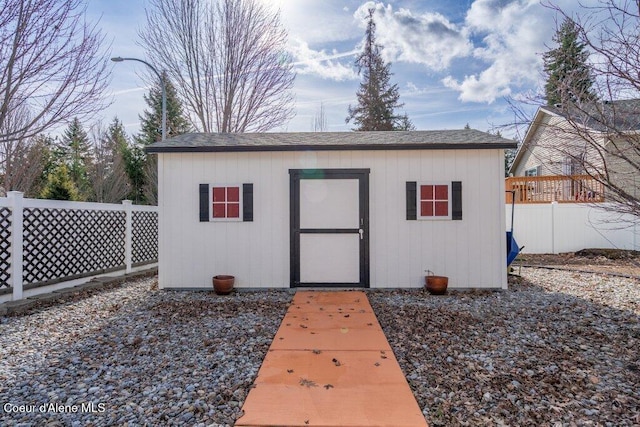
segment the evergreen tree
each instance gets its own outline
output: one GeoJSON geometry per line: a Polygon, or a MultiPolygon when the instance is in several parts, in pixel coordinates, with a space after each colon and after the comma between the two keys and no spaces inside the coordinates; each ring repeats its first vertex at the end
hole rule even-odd
{"type": "Polygon", "coordinates": [[[573,20],[566,18],[552,39],[558,46],[543,54],[544,70],[547,75],[547,81],[545,85],[545,98],[548,105],[553,105],[566,103],[587,102],[596,98],[592,90],[593,82],[587,60],[589,55],[585,48],[585,44],[579,40],[579,28],[573,20]]]}
{"type": "Polygon", "coordinates": [[[389,131],[412,127],[408,117],[394,115],[394,109],[404,106],[399,101],[399,90],[397,84],[390,85],[390,78],[392,74],[390,70],[391,64],[385,64],[381,54],[381,46],[375,43],[375,31],[376,27],[373,18],[374,9],[369,9],[369,15],[365,37],[363,52],[359,54],[356,60],[358,71],[363,76],[363,80],[357,93],[358,105],[354,107],[349,106],[346,124],[352,120],[356,126],[355,131],[389,131]]]}
{"type": "Polygon", "coordinates": [[[398,121],[394,130],[405,131],[412,131],[416,130],[415,126],[409,118],[407,114],[406,113],[399,117],[398,121]]]}
{"type": "MultiPolygon", "coordinates": [[[[151,110],[146,110],[139,118],[141,122],[141,133],[136,140],[143,145],[147,145],[161,140],[162,132],[162,87],[160,82],[157,82],[143,98],[151,110]]],[[[183,111],[182,104],[178,98],[175,87],[167,77],[166,72],[161,75],[165,81],[166,93],[166,127],[167,137],[175,136],[189,132],[190,128],[189,120],[185,115],[183,111]]]]}
{"type": "Polygon", "coordinates": [[[506,149],[504,152],[505,178],[509,176],[509,171],[515,159],[517,153],[517,149],[506,149]]]}
{"type": "Polygon", "coordinates": [[[127,197],[136,204],[144,203],[144,197],[142,194],[142,190],[144,183],[144,169],[143,171],[145,157],[143,148],[138,142],[130,143],[121,121],[116,117],[110,125],[106,133],[106,138],[110,141],[110,145],[116,157],[121,156],[124,169],[128,178],[129,190],[127,197]]]}
{"type": "Polygon", "coordinates": [[[87,134],[84,129],[78,117],[74,118],[65,131],[62,137],[62,143],[60,147],[61,153],[63,157],[63,161],[67,166],[68,174],[79,194],[79,200],[86,200],[90,194],[90,187],[88,172],[91,167],[92,161],[90,150],[90,146],[87,134]]]}
{"type": "Polygon", "coordinates": [[[145,172],[145,166],[147,159],[146,155],[142,146],[136,143],[125,145],[123,153],[122,151],[124,161],[125,169],[131,185],[131,189],[127,197],[137,204],[142,204],[147,202],[144,193],[144,188],[147,183],[145,172]]]}
{"type": "Polygon", "coordinates": [[[54,171],[58,164],[54,156],[56,145],[55,139],[48,135],[39,135],[34,138],[34,143],[30,151],[27,161],[31,164],[37,163],[40,172],[30,187],[25,193],[25,197],[39,197],[47,184],[49,175],[54,171]]]}
{"type": "Polygon", "coordinates": [[[66,165],[60,163],[53,172],[48,175],[47,179],[47,183],[39,196],[44,199],[73,201],[80,200],[80,195],[76,186],[70,175],[69,171],[66,165]]]}
{"type": "MultiPolygon", "coordinates": [[[[144,98],[149,108],[139,117],[141,122],[141,132],[135,139],[137,145],[131,146],[125,156],[129,176],[133,187],[132,199],[142,203],[157,204],[157,160],[155,155],[146,156],[142,147],[161,140],[162,116],[162,87],[159,81],[144,98]]],[[[183,109],[182,104],[173,85],[163,72],[166,88],[166,98],[167,112],[166,117],[167,137],[175,136],[189,132],[191,128],[190,123],[183,109]]]]}

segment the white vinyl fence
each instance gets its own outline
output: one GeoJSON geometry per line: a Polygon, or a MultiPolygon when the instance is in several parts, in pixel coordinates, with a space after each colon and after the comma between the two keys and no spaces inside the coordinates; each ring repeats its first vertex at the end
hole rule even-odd
{"type": "MultiPolygon", "coordinates": [[[[555,202],[547,204],[516,204],[514,211],[514,236],[523,253],[559,253],[572,252],[587,248],[612,248],[632,250],[640,250],[640,228],[637,223],[638,218],[628,215],[616,213],[614,204],[581,204],[569,203],[563,204],[555,202]]],[[[506,204],[506,224],[507,230],[511,230],[511,204],[506,204]]]]}
{"type": "Polygon", "coordinates": [[[10,192],[7,197],[0,197],[0,302],[18,300],[41,293],[76,285],[105,274],[122,275],[139,270],[157,266],[158,250],[158,215],[156,206],[134,206],[128,199],[119,204],[92,203],[45,200],[24,198],[22,192],[10,192]]]}

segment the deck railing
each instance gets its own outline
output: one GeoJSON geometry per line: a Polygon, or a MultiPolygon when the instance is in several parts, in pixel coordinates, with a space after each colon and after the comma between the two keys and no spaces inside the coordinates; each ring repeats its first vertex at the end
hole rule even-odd
{"type": "Polygon", "coordinates": [[[549,203],[555,201],[561,203],[597,203],[605,201],[604,194],[604,186],[594,178],[588,175],[575,175],[571,176],[548,176],[526,177],[512,177],[506,178],[505,186],[506,192],[506,203],[512,203],[512,194],[515,198],[515,203],[549,203]]]}

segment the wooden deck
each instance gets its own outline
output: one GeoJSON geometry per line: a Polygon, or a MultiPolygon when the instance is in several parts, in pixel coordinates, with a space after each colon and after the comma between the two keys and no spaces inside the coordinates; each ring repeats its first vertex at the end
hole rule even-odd
{"type": "Polygon", "coordinates": [[[512,197],[515,197],[515,203],[549,203],[553,202],[566,203],[599,203],[605,201],[604,192],[604,186],[594,178],[588,175],[574,175],[572,176],[547,176],[525,177],[512,177],[506,178],[505,184],[506,196],[506,203],[512,203],[512,197]]]}

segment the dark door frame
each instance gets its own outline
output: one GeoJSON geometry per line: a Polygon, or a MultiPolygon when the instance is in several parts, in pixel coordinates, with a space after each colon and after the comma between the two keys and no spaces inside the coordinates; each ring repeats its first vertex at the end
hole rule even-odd
{"type": "Polygon", "coordinates": [[[370,169],[289,169],[290,181],[290,287],[357,287],[370,288],[369,247],[369,179],[370,169]],[[360,228],[364,231],[360,243],[360,275],[358,283],[316,283],[300,282],[300,234],[313,234],[359,234],[359,229],[300,229],[300,179],[359,179],[359,210],[360,228]]]}

